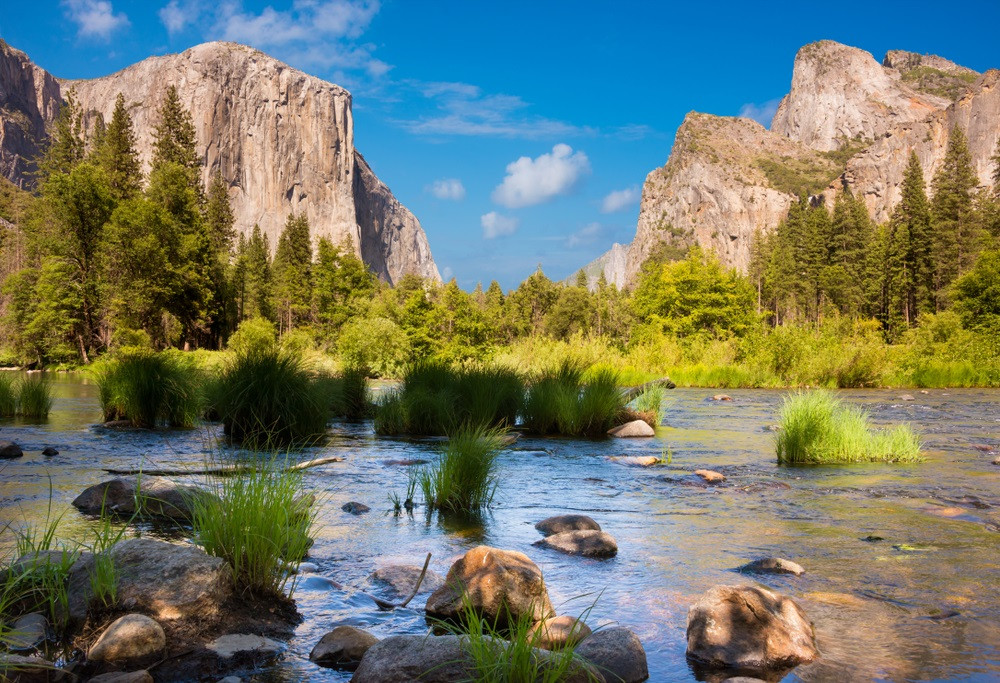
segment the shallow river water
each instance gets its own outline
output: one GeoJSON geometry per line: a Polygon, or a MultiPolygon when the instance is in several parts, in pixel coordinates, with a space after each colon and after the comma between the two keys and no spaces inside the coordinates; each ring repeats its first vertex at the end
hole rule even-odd
{"type": "MultiPolygon", "coordinates": [[[[330,444],[302,456],[341,455],[344,462],[306,471],[305,485],[324,499],[317,540],[309,559],[319,565],[319,573],[355,590],[336,590],[307,577],[294,595],[304,618],[279,665],[254,679],[265,681],[347,681],[351,675],[316,667],[307,660],[310,649],[336,622],[364,627],[377,635],[426,631],[420,596],[405,610],[380,612],[362,592],[382,594],[367,578],[381,564],[421,564],[427,552],[433,553],[431,568],[442,574],[466,550],[480,543],[524,552],[542,568],[554,605],[561,614],[580,614],[596,601],[588,620],[591,626],[614,622],[634,629],[647,649],[651,681],[688,681],[696,678],[685,658],[685,620],[688,607],[709,586],[755,581],[732,570],[750,559],[771,554],[795,560],[808,570],[804,577],[764,576],[755,579],[798,600],[815,626],[822,658],[789,674],[786,680],[822,681],[885,680],[1000,681],[1000,466],[991,464],[1000,450],[1000,392],[938,389],[903,402],[898,391],[849,391],[840,396],[869,408],[876,423],[910,422],[924,435],[928,461],[917,465],[777,468],[771,431],[783,392],[755,390],[731,391],[732,402],[710,402],[711,390],[679,389],[668,393],[663,427],[655,439],[591,441],[524,438],[501,456],[502,480],[495,508],[478,523],[416,514],[393,517],[387,495],[406,492],[407,468],[384,461],[434,457],[435,443],[375,438],[370,423],[334,424],[330,444]],[[581,559],[534,547],[536,520],[565,512],[586,512],[618,540],[619,556],[610,560],[581,559]],[[607,459],[615,455],[661,455],[666,448],[672,463],[654,468],[631,467],[607,459]],[[722,486],[702,487],[686,476],[698,467],[718,470],[728,477],[722,486]],[[373,511],[357,517],[340,510],[348,500],[368,504],[373,511]]],[[[92,427],[100,418],[96,387],[75,375],[56,375],[51,419],[39,425],[0,420],[0,440],[15,440],[26,451],[22,459],[0,463],[0,524],[44,520],[52,493],[55,514],[63,512],[62,536],[82,538],[90,523],[68,504],[84,487],[107,478],[101,468],[147,464],[202,465],[206,444],[220,432],[217,427],[177,432],[110,432],[92,427]],[[61,453],[48,459],[39,452],[52,445],[61,453]]],[[[0,553],[9,551],[10,534],[0,541],[0,553]]]]}

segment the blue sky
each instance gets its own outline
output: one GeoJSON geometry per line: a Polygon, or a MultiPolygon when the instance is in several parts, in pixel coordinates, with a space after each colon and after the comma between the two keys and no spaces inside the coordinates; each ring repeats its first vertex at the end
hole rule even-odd
{"type": "Polygon", "coordinates": [[[766,118],[789,87],[793,58],[800,45],[827,38],[866,49],[880,59],[889,48],[939,54],[979,71],[1000,65],[1000,2],[963,2],[949,10],[938,2],[871,2],[816,6],[800,3],[692,2],[688,3],[516,1],[417,2],[413,0],[168,0],[3,0],[0,36],[59,77],[82,78],[108,74],[153,54],[177,52],[206,40],[227,39],[250,44],[295,66],[348,87],[354,95],[356,145],[395,194],[422,221],[441,272],[466,288],[495,279],[509,289],[541,265],[552,278],[564,278],[617,242],[628,242],[634,233],[640,188],[647,172],[666,162],[674,132],[688,110],[766,118]]]}

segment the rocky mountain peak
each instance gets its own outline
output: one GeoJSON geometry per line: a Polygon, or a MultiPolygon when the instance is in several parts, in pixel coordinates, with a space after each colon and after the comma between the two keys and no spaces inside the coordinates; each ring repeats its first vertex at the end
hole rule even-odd
{"type": "Polygon", "coordinates": [[[980,74],[973,70],[936,55],[926,55],[900,50],[889,50],[883,61],[883,65],[899,72],[903,81],[921,92],[953,100],[965,93],[980,74]]]}

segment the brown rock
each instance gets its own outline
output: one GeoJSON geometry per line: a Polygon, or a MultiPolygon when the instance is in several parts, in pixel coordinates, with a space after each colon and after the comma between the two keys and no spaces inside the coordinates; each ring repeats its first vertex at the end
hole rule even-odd
{"type": "Polygon", "coordinates": [[[143,516],[160,517],[182,520],[191,520],[194,503],[200,497],[213,495],[195,486],[174,483],[164,478],[144,476],[117,478],[87,488],[73,501],[73,505],[82,512],[89,514],[100,514],[102,509],[108,512],[125,516],[135,515],[137,511],[143,516]]]}
{"type": "Polygon", "coordinates": [[[591,530],[565,532],[549,536],[537,541],[532,545],[550,548],[569,554],[588,557],[605,558],[616,556],[618,549],[616,542],[612,536],[603,531],[591,530]]]}
{"type": "Polygon", "coordinates": [[[575,653],[593,665],[609,681],[624,683],[641,683],[649,678],[646,654],[639,638],[631,630],[621,627],[600,629],[585,639],[576,647],[575,653]]]}
{"type": "Polygon", "coordinates": [[[529,639],[535,647],[547,650],[557,649],[575,645],[592,634],[592,631],[585,623],[574,617],[566,616],[558,616],[535,623],[529,632],[529,639]]]}
{"type": "Polygon", "coordinates": [[[788,597],[755,586],[716,586],[705,593],[689,610],[687,622],[687,653],[689,657],[711,667],[743,669],[755,671],[778,670],[813,661],[819,654],[815,643],[813,627],[797,603],[788,597]]]}
{"type": "Polygon", "coordinates": [[[428,598],[425,609],[429,616],[455,620],[463,611],[463,592],[467,593],[473,608],[490,620],[502,621],[508,614],[512,620],[527,615],[535,622],[554,615],[541,571],[529,558],[522,553],[497,549],[486,546],[479,546],[469,551],[450,568],[444,584],[428,598]]]}
{"type": "Polygon", "coordinates": [[[725,394],[717,394],[712,397],[712,401],[732,401],[731,397],[725,394]]]}
{"type": "Polygon", "coordinates": [[[378,643],[379,639],[367,632],[348,625],[341,625],[324,635],[313,649],[309,657],[311,661],[325,667],[353,670],[357,668],[365,654],[372,646],[378,643]]]}
{"type": "Polygon", "coordinates": [[[76,679],[58,668],[54,664],[36,656],[25,656],[13,654],[0,654],[0,682],[5,683],[53,683],[74,680],[76,679]]]}
{"type": "Polygon", "coordinates": [[[229,660],[239,656],[251,656],[256,660],[276,658],[285,648],[282,644],[272,639],[255,634],[236,633],[221,636],[206,644],[205,648],[211,651],[220,659],[229,660]]]}
{"type": "Polygon", "coordinates": [[[153,619],[141,614],[129,614],[118,619],[109,626],[92,645],[87,656],[90,661],[111,663],[120,666],[133,665],[143,663],[149,664],[162,656],[166,648],[166,638],[163,628],[153,619]]]}
{"type": "Polygon", "coordinates": [[[88,683],[153,683],[153,678],[146,669],[132,672],[111,672],[99,675],[88,679],[88,683]]]}
{"type": "Polygon", "coordinates": [[[658,464],[661,462],[660,458],[653,456],[611,456],[608,458],[612,461],[631,466],[646,467],[650,467],[658,464]]]}
{"type": "Polygon", "coordinates": [[[637,419],[615,427],[607,431],[610,436],[620,438],[643,438],[655,436],[655,430],[647,423],[643,420],[637,419]]]}
{"type": "Polygon", "coordinates": [[[781,558],[769,557],[755,560],[744,565],[739,568],[740,572],[755,573],[790,574],[799,576],[805,573],[805,569],[800,565],[792,561],[781,558]]]}
{"type": "Polygon", "coordinates": [[[720,473],[711,470],[699,469],[694,472],[694,474],[702,478],[706,482],[710,484],[717,484],[725,481],[726,477],[720,473]]]}
{"type": "Polygon", "coordinates": [[[600,525],[589,516],[577,514],[568,514],[550,517],[535,524],[535,529],[547,536],[569,531],[586,530],[592,530],[601,531],[600,525]]]}

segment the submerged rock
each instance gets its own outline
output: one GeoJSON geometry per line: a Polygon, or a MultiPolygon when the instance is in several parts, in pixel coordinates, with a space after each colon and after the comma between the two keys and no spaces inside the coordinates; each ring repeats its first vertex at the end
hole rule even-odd
{"type": "Polygon", "coordinates": [[[310,660],[325,667],[353,670],[357,668],[365,654],[370,648],[379,642],[378,638],[363,630],[347,625],[341,625],[324,635],[313,649],[309,656],[310,660]]]}
{"type": "Polygon", "coordinates": [[[50,457],[54,456],[59,454],[59,451],[53,447],[49,446],[42,450],[42,455],[50,457]]]}
{"type": "Polygon", "coordinates": [[[342,510],[354,515],[360,515],[370,511],[370,507],[359,502],[350,501],[342,506],[342,510]]]}
{"type": "Polygon", "coordinates": [[[715,394],[710,400],[717,401],[732,401],[733,399],[729,396],[725,394],[715,394]]]}
{"type": "Polygon", "coordinates": [[[791,574],[797,576],[804,574],[805,570],[802,566],[792,561],[781,558],[771,557],[754,560],[740,567],[737,570],[747,573],[791,574]]]}
{"type": "Polygon", "coordinates": [[[118,619],[109,626],[92,645],[87,656],[90,661],[109,663],[122,666],[149,664],[162,656],[166,648],[166,637],[162,626],[154,620],[142,614],[129,614],[118,619]]]}
{"type": "Polygon", "coordinates": [[[716,484],[724,482],[727,478],[722,474],[715,471],[704,469],[697,470],[693,473],[699,477],[707,483],[712,484],[716,484]]]}
{"type": "Polygon", "coordinates": [[[19,445],[10,441],[0,441],[0,459],[15,459],[23,456],[23,452],[19,445]]]}
{"type": "Polygon", "coordinates": [[[12,626],[5,643],[10,652],[28,652],[37,648],[46,640],[48,627],[48,620],[42,613],[31,613],[17,619],[12,626]]]}
{"type": "Polygon", "coordinates": [[[528,635],[536,647],[547,650],[575,645],[591,635],[592,631],[585,623],[577,618],[568,616],[557,616],[536,623],[532,627],[528,635]]]}
{"type": "Polygon", "coordinates": [[[387,466],[403,466],[405,467],[428,464],[430,461],[423,459],[389,459],[383,461],[383,464],[387,466]]]}
{"type": "MultiPolygon", "coordinates": [[[[409,595],[414,590],[423,568],[411,565],[388,565],[378,568],[371,576],[372,580],[385,584],[400,596],[404,597],[409,595]]],[[[420,585],[420,592],[434,592],[443,586],[445,582],[444,577],[428,568],[420,585]]]]}
{"type": "Polygon", "coordinates": [[[227,634],[217,638],[205,646],[208,650],[216,654],[220,659],[227,660],[240,656],[250,656],[256,659],[272,659],[278,656],[284,649],[284,645],[272,639],[253,634],[227,634]]]}
{"type": "Polygon", "coordinates": [[[196,501],[201,497],[214,495],[195,486],[178,484],[159,477],[142,476],[138,478],[133,477],[117,478],[89,487],[73,500],[73,505],[82,512],[89,514],[100,514],[102,510],[120,515],[129,516],[139,511],[140,515],[190,521],[196,501]]]}
{"type": "Polygon", "coordinates": [[[644,467],[649,467],[661,463],[661,458],[654,456],[610,456],[609,460],[626,465],[644,467]]]}
{"type": "Polygon", "coordinates": [[[798,604],[790,598],[756,586],[715,586],[705,593],[689,610],[687,621],[687,653],[690,658],[710,667],[758,671],[778,670],[813,661],[819,654],[815,642],[813,627],[798,604]]]}
{"type": "Polygon", "coordinates": [[[655,436],[655,430],[649,424],[642,420],[633,420],[626,423],[610,429],[607,433],[611,436],[621,438],[634,438],[651,437],[655,436]]]}
{"type": "Polygon", "coordinates": [[[646,654],[639,638],[629,629],[621,627],[600,629],[582,641],[575,649],[575,653],[592,664],[607,680],[623,683],[641,683],[649,678],[646,654]]]}
{"type": "Polygon", "coordinates": [[[463,611],[463,592],[476,612],[493,621],[508,617],[515,620],[527,615],[534,622],[554,615],[541,570],[525,554],[483,546],[479,546],[470,550],[451,566],[444,584],[428,598],[425,608],[428,616],[455,620],[463,611]]]}
{"type": "Polygon", "coordinates": [[[4,683],[53,683],[67,681],[75,681],[76,678],[57,668],[50,662],[37,656],[25,656],[13,654],[0,654],[0,680],[4,683]]]}
{"type": "Polygon", "coordinates": [[[593,530],[600,531],[601,527],[597,522],[587,515],[573,514],[567,514],[547,518],[535,524],[535,529],[547,536],[570,531],[585,530],[593,530]]]}
{"type": "Polygon", "coordinates": [[[903,401],[913,401],[915,400],[914,396],[913,396],[909,394],[903,394],[898,398],[903,401]]]}
{"type": "Polygon", "coordinates": [[[536,542],[532,545],[551,548],[569,554],[590,557],[604,558],[616,556],[618,549],[617,544],[613,537],[605,532],[594,530],[579,530],[550,535],[536,542]]]}
{"type": "Polygon", "coordinates": [[[146,669],[132,672],[111,672],[92,677],[88,681],[88,683],[153,683],[153,678],[146,669]]]}

